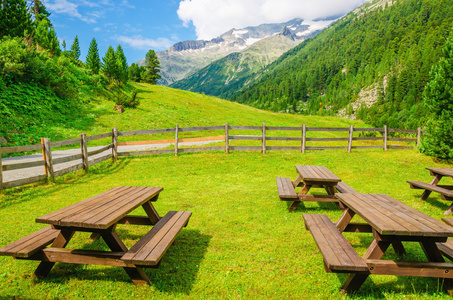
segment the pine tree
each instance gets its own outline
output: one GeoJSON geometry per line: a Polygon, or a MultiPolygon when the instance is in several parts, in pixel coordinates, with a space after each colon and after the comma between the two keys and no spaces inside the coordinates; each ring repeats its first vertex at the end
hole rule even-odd
{"type": "Polygon", "coordinates": [[[139,67],[137,64],[133,63],[128,69],[128,78],[133,81],[136,82],[140,82],[140,72],[141,72],[139,67]]]}
{"type": "Polygon", "coordinates": [[[62,43],[63,51],[66,51],[66,43],[64,39],[62,43]]]}
{"type": "Polygon", "coordinates": [[[154,50],[149,50],[146,55],[145,60],[145,67],[146,71],[141,74],[142,81],[147,82],[152,84],[156,84],[157,80],[161,78],[159,74],[160,70],[160,64],[154,50]]]}
{"type": "Polygon", "coordinates": [[[78,38],[77,34],[72,45],[70,49],[70,53],[72,57],[76,60],[79,60],[79,58],[81,54],[78,38]]]}
{"type": "Polygon", "coordinates": [[[61,51],[54,28],[50,21],[48,17],[50,14],[46,9],[44,5],[38,0],[33,0],[34,5],[33,10],[35,17],[35,21],[34,21],[36,29],[35,31],[34,38],[35,42],[40,46],[48,50],[55,55],[60,55],[61,51]]]}
{"type": "Polygon", "coordinates": [[[98,50],[97,43],[95,38],[93,38],[90,44],[88,52],[86,59],[86,64],[89,70],[90,69],[94,74],[98,74],[100,70],[101,65],[98,50]]]}
{"type": "Polygon", "coordinates": [[[117,80],[121,82],[126,82],[128,79],[128,67],[126,58],[123,50],[121,46],[122,45],[118,45],[115,53],[117,61],[118,67],[118,76],[117,80]]]}
{"type": "Polygon", "coordinates": [[[2,4],[0,4],[0,38],[7,35],[11,37],[23,37],[28,34],[32,34],[33,30],[32,22],[30,13],[28,12],[25,0],[9,0],[7,1],[2,1],[2,4]]]}
{"type": "Polygon", "coordinates": [[[115,80],[118,76],[117,77],[118,71],[118,66],[116,56],[114,50],[112,46],[109,46],[108,50],[103,58],[102,70],[107,77],[111,80],[115,80]]]}
{"type": "Polygon", "coordinates": [[[449,160],[453,159],[453,68],[453,33],[452,31],[443,49],[443,57],[441,57],[437,65],[433,65],[430,75],[431,80],[426,85],[424,93],[424,103],[431,113],[430,120],[427,124],[427,134],[423,142],[422,151],[431,156],[449,160]]]}

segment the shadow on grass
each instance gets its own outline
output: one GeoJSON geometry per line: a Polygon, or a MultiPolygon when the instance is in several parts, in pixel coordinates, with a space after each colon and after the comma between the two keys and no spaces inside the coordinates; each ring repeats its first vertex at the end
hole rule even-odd
{"type": "MultiPolygon", "coordinates": [[[[212,237],[204,234],[197,230],[183,229],[176,239],[167,251],[161,261],[159,268],[155,269],[145,269],[145,272],[149,278],[153,287],[157,290],[168,293],[185,294],[189,295],[196,280],[199,268],[203,260],[212,237]]],[[[130,279],[124,271],[117,267],[100,267],[93,269],[84,265],[64,264],[58,262],[47,277],[39,280],[40,282],[53,283],[67,283],[72,277],[80,280],[105,281],[115,281],[128,282],[133,285],[130,279]]],[[[100,239],[91,244],[87,243],[82,249],[90,249],[107,250],[104,242],[100,239]]]]}
{"type": "MultiPolygon", "coordinates": [[[[440,196],[441,195],[437,194],[438,197],[437,198],[429,197],[425,200],[419,200],[420,201],[425,201],[431,205],[444,211],[447,210],[452,203],[451,201],[447,200],[441,200],[440,196]]],[[[420,197],[417,197],[417,201],[419,198],[420,197]]]]}
{"type": "MultiPolygon", "coordinates": [[[[304,205],[304,202],[301,202],[297,208],[296,210],[289,210],[289,212],[294,213],[303,213],[314,212],[318,212],[322,210],[331,210],[336,211],[339,209],[337,205],[338,204],[327,202],[310,202],[312,203],[316,203],[319,205],[317,206],[312,206],[308,207],[304,205]]],[[[288,210],[292,203],[292,201],[285,201],[287,205],[288,210]]]]}
{"type": "MultiPolygon", "coordinates": [[[[87,174],[82,170],[68,174],[56,179],[56,184],[40,183],[32,184],[2,191],[4,192],[5,199],[9,198],[8,200],[0,201],[0,210],[6,208],[13,206],[20,205],[36,198],[37,197],[49,197],[53,194],[65,190],[70,186],[86,184],[95,179],[87,174]],[[34,187],[44,187],[42,188],[36,188],[34,187]]],[[[105,162],[90,169],[90,174],[103,174],[107,175],[116,173],[125,168],[130,163],[130,159],[122,159],[115,163],[105,162]]]]}

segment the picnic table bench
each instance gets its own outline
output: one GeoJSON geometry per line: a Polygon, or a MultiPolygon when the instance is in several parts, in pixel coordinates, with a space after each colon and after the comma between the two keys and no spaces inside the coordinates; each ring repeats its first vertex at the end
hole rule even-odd
{"type": "Polygon", "coordinates": [[[334,224],[326,215],[303,215],[306,227],[311,233],[323,257],[326,272],[345,273],[350,274],[341,288],[342,292],[348,293],[358,290],[362,285],[369,275],[379,274],[384,275],[431,277],[443,278],[446,291],[451,295],[453,291],[453,263],[446,263],[441,253],[445,253],[442,249],[453,245],[448,237],[453,237],[453,228],[398,201],[384,194],[337,193],[336,197],[344,204],[345,209],[339,220],[334,224]],[[402,261],[381,259],[391,244],[397,254],[404,255],[406,251],[403,242],[419,242],[419,243],[428,261],[402,261]],[[358,254],[344,237],[341,232],[367,232],[373,234],[374,240],[361,258],[358,254]],[[352,223],[351,221],[357,213],[366,223],[352,223]]]}
{"type": "Polygon", "coordinates": [[[0,249],[0,255],[5,255],[20,259],[36,260],[41,261],[35,272],[36,277],[43,277],[48,274],[56,262],[83,264],[105,265],[123,267],[135,284],[151,284],[142,267],[157,268],[163,256],[183,227],[187,226],[191,213],[186,211],[171,211],[161,218],[151,203],[156,201],[163,188],[159,187],[124,187],[120,186],[109,190],[85,200],[37,218],[36,222],[49,224],[51,225],[16,241],[0,249]],[[111,251],[86,250],[65,248],[76,231],[89,232],[101,236],[111,251]],[[115,230],[118,224],[146,225],[153,226],[150,231],[128,250],[115,230]],[[146,216],[128,215],[140,206],[144,208],[146,216]]]}
{"type": "MultiPolygon", "coordinates": [[[[425,189],[421,196],[419,200],[426,200],[432,192],[435,192],[441,194],[441,199],[446,200],[453,201],[453,185],[438,185],[439,182],[444,176],[453,178],[453,169],[445,168],[435,168],[427,167],[426,169],[430,171],[431,176],[435,176],[430,183],[427,183],[419,181],[407,181],[412,189],[425,189]]],[[[453,212],[453,204],[451,204],[448,209],[443,213],[446,215],[451,215],[453,212]]]]}
{"type": "MultiPolygon", "coordinates": [[[[276,180],[279,197],[282,201],[292,201],[292,203],[289,207],[289,210],[296,210],[300,203],[305,201],[326,202],[333,202],[339,204],[337,198],[334,197],[335,192],[345,193],[358,192],[345,183],[339,178],[324,166],[295,165],[295,168],[299,175],[293,182],[290,178],[277,177],[276,180]],[[324,188],[328,195],[307,195],[311,188],[324,188]],[[302,189],[298,194],[296,191],[296,187],[302,187],[302,189]]],[[[340,209],[342,208],[340,204],[340,209]]]]}

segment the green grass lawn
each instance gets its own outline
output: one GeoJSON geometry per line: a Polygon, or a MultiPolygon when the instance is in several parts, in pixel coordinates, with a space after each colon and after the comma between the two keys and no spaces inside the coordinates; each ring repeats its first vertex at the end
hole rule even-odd
{"type": "MultiPolygon", "coordinates": [[[[324,165],[359,192],[385,193],[437,219],[441,218],[449,203],[440,199],[439,194],[434,194],[426,201],[418,200],[421,190],[411,190],[405,180],[430,181],[431,177],[424,168],[428,166],[449,167],[453,166],[436,162],[412,150],[371,150],[355,151],[349,154],[343,150],[309,152],[304,154],[296,152],[270,151],[265,155],[255,152],[235,152],[228,154],[218,152],[126,158],[120,158],[117,163],[106,162],[92,168],[88,175],[81,172],[58,178],[56,184],[27,187],[5,191],[0,197],[0,247],[5,245],[44,226],[33,221],[37,217],[82,200],[118,185],[147,186],[163,186],[164,190],[155,205],[161,216],[170,210],[188,210],[193,212],[192,218],[163,258],[160,268],[145,270],[153,285],[146,287],[134,287],[123,269],[111,267],[57,264],[46,279],[36,280],[32,276],[38,262],[17,260],[7,257],[0,257],[0,298],[35,299],[134,299],[330,299],[347,298],[338,291],[347,276],[325,273],[322,258],[309,232],[304,227],[302,213],[326,214],[335,222],[341,214],[334,204],[308,203],[293,212],[286,210],[289,204],[278,199],[275,176],[296,178],[295,164],[324,165]]],[[[350,298],[426,299],[449,298],[443,293],[438,279],[373,275],[369,277],[358,293],[350,298]]],[[[118,225],[118,233],[129,248],[150,229],[144,226],[118,225]]],[[[73,239],[67,248],[99,249],[108,250],[102,240],[90,243],[88,234],[79,233],[73,239]]],[[[346,237],[362,256],[372,240],[372,235],[345,233],[346,237]]],[[[408,242],[406,259],[424,256],[418,244],[408,242]]],[[[385,257],[395,259],[394,251],[391,247],[385,257]]],[[[141,208],[135,213],[144,214],[141,208]]]]}

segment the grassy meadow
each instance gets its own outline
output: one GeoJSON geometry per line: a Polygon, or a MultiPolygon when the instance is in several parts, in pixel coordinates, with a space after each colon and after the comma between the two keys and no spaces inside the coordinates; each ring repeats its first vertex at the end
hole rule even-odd
{"type": "MultiPolygon", "coordinates": [[[[279,200],[274,177],[296,177],[295,164],[324,165],[360,193],[385,193],[437,219],[441,218],[449,203],[435,193],[426,201],[418,200],[421,190],[411,190],[405,180],[421,180],[429,183],[431,177],[424,167],[453,167],[448,164],[438,162],[413,150],[390,150],[386,152],[380,150],[354,150],[349,154],[344,150],[309,151],[304,154],[296,151],[240,152],[214,152],[121,158],[115,163],[108,161],[90,168],[89,174],[80,171],[58,178],[55,184],[39,184],[4,191],[0,196],[0,246],[6,245],[43,227],[35,222],[35,218],[92,196],[119,185],[165,187],[154,207],[162,215],[171,210],[186,210],[194,212],[188,225],[184,228],[163,258],[159,269],[145,269],[153,285],[144,287],[134,286],[122,268],[87,265],[56,264],[47,278],[37,280],[32,276],[38,262],[0,257],[0,299],[267,299],[403,299],[430,299],[449,298],[442,290],[440,280],[428,278],[371,275],[356,294],[348,296],[338,293],[347,275],[329,274],[324,271],[322,257],[310,233],[304,227],[302,213],[326,214],[335,222],[341,215],[335,204],[306,203],[293,212],[287,210],[289,203],[279,200]]],[[[329,117],[323,118],[271,113],[213,98],[156,86],[138,85],[141,90],[142,104],[138,109],[119,114],[114,111],[112,102],[100,101],[93,109],[97,122],[85,128],[88,134],[104,133],[116,126],[123,130],[169,128],[178,123],[180,127],[220,125],[227,122],[233,125],[252,125],[289,126],[346,127],[350,125],[365,127],[364,123],[329,117]]],[[[117,231],[127,246],[131,247],[150,229],[145,226],[118,225],[117,231]]],[[[102,240],[91,242],[88,233],[77,233],[67,248],[109,250],[102,240]]],[[[359,254],[363,255],[372,240],[371,234],[344,233],[359,254]]],[[[407,243],[408,254],[400,259],[424,258],[424,254],[417,243],[407,243]]],[[[385,257],[396,259],[394,251],[390,248],[385,257]]],[[[141,208],[132,213],[146,215],[141,208]]],[[[76,136],[74,132],[68,132],[68,138],[76,136]]]]}

